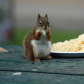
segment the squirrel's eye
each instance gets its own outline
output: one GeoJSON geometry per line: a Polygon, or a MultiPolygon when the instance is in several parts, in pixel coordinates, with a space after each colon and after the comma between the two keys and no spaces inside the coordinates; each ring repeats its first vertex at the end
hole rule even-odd
{"type": "Polygon", "coordinates": [[[39,25],[43,24],[41,23],[43,22],[39,21],[39,25]]]}

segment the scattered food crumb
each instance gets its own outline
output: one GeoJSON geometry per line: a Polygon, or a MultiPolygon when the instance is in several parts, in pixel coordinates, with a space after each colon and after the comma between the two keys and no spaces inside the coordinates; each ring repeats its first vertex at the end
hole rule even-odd
{"type": "Polygon", "coordinates": [[[37,69],[32,69],[32,71],[37,71],[37,69]]]}
{"type": "Polygon", "coordinates": [[[49,64],[50,66],[50,63],[49,64]]]}
{"type": "Polygon", "coordinates": [[[17,73],[13,73],[12,75],[21,75],[21,72],[15,72],[17,73]]]}
{"type": "Polygon", "coordinates": [[[0,52],[9,52],[3,48],[0,47],[0,52]]]}
{"type": "Polygon", "coordinates": [[[42,62],[42,64],[43,64],[43,63],[42,62]]]}
{"type": "Polygon", "coordinates": [[[12,48],[8,50],[14,50],[12,48]]]}
{"type": "Polygon", "coordinates": [[[34,64],[34,61],[31,63],[34,64]]]}

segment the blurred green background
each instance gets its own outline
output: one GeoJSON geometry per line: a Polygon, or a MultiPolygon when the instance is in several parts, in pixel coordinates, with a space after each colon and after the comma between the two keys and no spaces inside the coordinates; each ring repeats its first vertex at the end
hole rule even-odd
{"type": "MultiPolygon", "coordinates": [[[[51,40],[52,44],[58,42],[63,42],[63,41],[77,38],[77,37],[84,32],[80,31],[81,32],[77,31],[76,32],[72,31],[60,30],[55,31],[57,30],[52,30],[51,36],[51,40]]],[[[23,29],[25,30],[21,29],[18,29],[14,30],[14,38],[12,43],[10,44],[15,45],[22,45],[23,39],[28,32],[33,31],[33,28],[32,31],[29,27],[29,29],[23,29]]]]}
{"type": "MultiPolygon", "coordinates": [[[[52,44],[58,42],[63,42],[63,41],[77,38],[79,35],[83,33],[83,31],[75,31],[77,32],[65,30],[57,30],[57,31],[52,29],[51,38],[51,40],[52,44]]],[[[2,44],[11,45],[22,45],[23,44],[23,40],[25,36],[25,35],[31,31],[35,30],[34,29],[28,28],[29,29],[25,28],[26,29],[22,28],[15,28],[13,32],[13,40],[7,43],[8,42],[4,43],[0,43],[2,44]]]]}

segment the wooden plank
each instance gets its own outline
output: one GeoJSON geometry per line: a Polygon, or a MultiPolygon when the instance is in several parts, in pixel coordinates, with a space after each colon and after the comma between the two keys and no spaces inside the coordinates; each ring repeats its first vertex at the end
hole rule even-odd
{"type": "Polygon", "coordinates": [[[54,58],[50,60],[42,60],[39,62],[32,63],[34,62],[32,61],[31,61],[23,57],[23,47],[21,46],[3,46],[2,44],[2,47],[6,47],[4,48],[9,50],[9,52],[4,53],[0,53],[0,70],[5,70],[12,71],[10,70],[15,71],[26,71],[33,72],[33,69],[36,69],[36,72],[47,73],[56,73],[65,74],[84,75],[84,58],[67,58],[69,59],[65,58],[56,58],[56,59],[54,58]],[[13,50],[10,50],[11,49],[13,50]]]}
{"type": "Polygon", "coordinates": [[[9,53],[0,53],[0,70],[11,70],[26,71],[32,71],[33,69],[37,69],[37,72],[45,72],[54,73],[58,73],[73,74],[81,74],[79,75],[83,74],[84,76],[84,59],[83,58],[77,59],[78,58],[74,59],[68,59],[64,58],[66,59],[60,59],[62,58],[58,59],[60,58],[48,60],[43,60],[39,62],[35,62],[33,65],[33,61],[28,60],[22,56],[24,55],[21,54],[21,52],[16,53],[18,52],[14,53],[16,54],[12,53],[8,52],[9,53]]]}
{"type": "Polygon", "coordinates": [[[35,73],[21,72],[12,72],[4,71],[0,71],[0,84],[20,84],[18,83],[23,84],[84,84],[84,76],[75,76],[67,75],[53,74],[47,74],[35,73]]]}

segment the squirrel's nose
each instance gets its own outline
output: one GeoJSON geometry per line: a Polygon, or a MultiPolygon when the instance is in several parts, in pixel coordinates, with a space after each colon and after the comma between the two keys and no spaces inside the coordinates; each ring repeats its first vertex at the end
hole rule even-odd
{"type": "Polygon", "coordinates": [[[45,29],[46,31],[47,27],[45,24],[45,29]]]}

